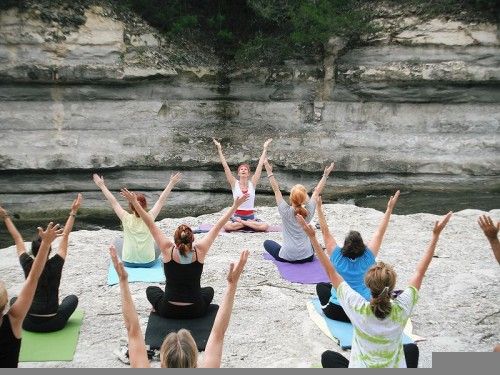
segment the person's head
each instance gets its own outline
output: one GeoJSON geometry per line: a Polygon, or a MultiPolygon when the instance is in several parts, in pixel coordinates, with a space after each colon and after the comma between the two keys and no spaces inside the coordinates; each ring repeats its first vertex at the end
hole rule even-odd
{"type": "Polygon", "coordinates": [[[185,329],[181,329],[177,332],[172,332],[167,335],[160,349],[160,360],[162,368],[197,368],[198,352],[196,343],[189,331],[185,329]]]}
{"type": "Polygon", "coordinates": [[[189,226],[182,224],[176,230],[174,234],[174,242],[179,251],[182,255],[186,255],[188,253],[192,250],[192,245],[194,240],[194,236],[193,232],[189,226]]]}
{"type": "Polygon", "coordinates": [[[357,231],[350,231],[345,238],[344,243],[342,250],[343,255],[352,259],[355,259],[360,256],[364,253],[366,247],[364,243],[360,233],[357,231]]]}
{"type": "Polygon", "coordinates": [[[305,207],[308,197],[306,188],[302,184],[298,184],[293,186],[290,192],[290,202],[295,211],[295,214],[299,214],[305,218],[307,217],[308,213],[307,209],[305,207]]]}
{"type": "Polygon", "coordinates": [[[372,297],[370,304],[371,309],[375,316],[380,319],[384,319],[390,314],[392,306],[391,303],[391,294],[395,287],[397,275],[391,266],[383,262],[378,262],[370,268],[365,275],[365,284],[370,289],[372,297]]]}
{"type": "Polygon", "coordinates": [[[8,299],[8,295],[7,290],[4,283],[1,280],[0,283],[0,315],[2,315],[7,305],[8,299]]]}
{"type": "MultiPolygon", "coordinates": [[[[31,252],[34,257],[38,256],[37,255],[42,242],[42,238],[37,234],[32,241],[31,246],[31,252]]],[[[49,255],[52,250],[52,247],[49,248],[49,255]]]]}
{"type": "MultiPolygon", "coordinates": [[[[136,196],[139,203],[144,210],[147,210],[147,203],[146,198],[143,194],[139,193],[135,193],[136,196]]],[[[136,211],[132,204],[130,203],[129,202],[129,207],[136,217],[140,217],[140,216],[136,211]]]]}
{"type": "Polygon", "coordinates": [[[249,177],[251,172],[251,170],[249,164],[245,163],[243,163],[239,165],[237,170],[239,178],[240,177],[249,177]]]}

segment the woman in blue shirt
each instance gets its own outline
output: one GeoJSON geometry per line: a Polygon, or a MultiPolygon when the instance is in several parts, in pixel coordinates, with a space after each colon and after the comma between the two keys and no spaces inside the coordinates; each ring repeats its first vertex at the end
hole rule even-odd
{"type": "MultiPolygon", "coordinates": [[[[396,204],[400,194],[399,189],[388,201],[387,208],[377,230],[368,244],[369,245],[365,245],[359,232],[355,231],[350,231],[345,238],[343,248],[339,247],[334,237],[330,232],[322,207],[322,203],[321,196],[317,196],[316,202],[319,222],[325,244],[327,255],[337,271],[348,284],[353,289],[369,301],[371,297],[370,291],[365,284],[364,279],[365,274],[368,269],[375,264],[375,259],[377,256],[393,210],[396,204]]],[[[323,312],[329,318],[340,321],[347,322],[351,322],[338,301],[336,292],[330,283],[319,283],[316,287],[317,294],[320,300],[323,312]]]]}

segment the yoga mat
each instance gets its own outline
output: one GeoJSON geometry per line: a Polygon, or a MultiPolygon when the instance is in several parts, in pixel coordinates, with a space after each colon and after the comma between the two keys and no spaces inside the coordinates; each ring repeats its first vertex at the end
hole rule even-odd
{"type": "MultiPolygon", "coordinates": [[[[161,260],[161,256],[154,265],[153,267],[147,268],[133,268],[125,267],[128,274],[128,283],[135,282],[165,282],[165,278],[162,258],[161,260]]],[[[108,277],[107,281],[108,285],[118,284],[119,282],[118,276],[111,262],[108,271],[108,277]]]]}
{"type": "Polygon", "coordinates": [[[327,275],[319,260],[315,256],[313,261],[298,264],[276,261],[269,253],[265,252],[263,254],[264,259],[268,260],[272,260],[279,270],[281,277],[291,282],[305,284],[316,284],[320,282],[328,282],[329,280],[327,275]]]}
{"type": "Polygon", "coordinates": [[[152,312],[149,317],[145,335],[145,343],[150,346],[150,349],[159,349],[168,333],[177,331],[183,328],[190,331],[197,345],[199,351],[204,351],[210,334],[212,329],[219,306],[215,304],[211,304],[206,315],[200,318],[188,319],[169,319],[161,317],[157,313],[152,312]]]}
{"type": "Polygon", "coordinates": [[[68,321],[64,329],[55,332],[45,333],[40,333],[30,332],[23,330],[22,335],[21,347],[19,361],[24,362],[66,361],[72,361],[78,341],[80,329],[84,314],[82,309],[76,309],[68,321]]]}
{"type": "MultiPolygon", "coordinates": [[[[334,341],[344,350],[351,348],[353,335],[353,327],[351,323],[342,322],[327,318],[323,313],[318,297],[306,303],[307,307],[310,316],[314,323],[319,327],[322,332],[334,341]]],[[[411,323],[405,327],[405,332],[403,335],[403,344],[413,343],[415,341],[410,337],[408,335],[408,329],[412,329],[411,323]]]]}
{"type": "MultiPolygon", "coordinates": [[[[263,232],[261,232],[255,231],[249,228],[242,229],[237,231],[232,231],[232,232],[251,233],[258,233],[275,232],[279,232],[283,231],[281,225],[270,225],[267,231],[263,232]]],[[[203,223],[193,230],[193,233],[204,233],[209,232],[213,225],[208,223],[203,223]]],[[[222,228],[221,232],[230,233],[232,233],[231,232],[227,232],[223,229],[222,228]]]]}

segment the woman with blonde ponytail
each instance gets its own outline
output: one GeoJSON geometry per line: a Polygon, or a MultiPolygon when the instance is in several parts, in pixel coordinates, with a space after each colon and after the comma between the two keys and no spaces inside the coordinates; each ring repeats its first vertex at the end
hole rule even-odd
{"type": "Polygon", "coordinates": [[[432,259],[440,234],[450,219],[452,212],[450,212],[439,221],[435,223],[431,241],[406,289],[393,300],[390,293],[394,290],[396,283],[396,273],[390,266],[382,262],[378,262],[367,271],[365,278],[365,282],[371,293],[371,300],[367,301],[364,297],[353,289],[349,285],[340,275],[321,247],[316,237],[315,229],[306,223],[303,217],[297,216],[298,221],[311,241],[317,256],[327,273],[332,284],[336,291],[340,304],[354,326],[350,361],[335,351],[327,351],[322,354],[322,367],[394,368],[418,367],[418,347],[414,344],[403,345],[402,341],[404,328],[413,311],[419,296],[419,290],[426,271],[432,259]]]}
{"type": "Polygon", "coordinates": [[[135,209],[149,229],[155,241],[159,245],[162,255],[166,280],[165,291],[155,285],[147,288],[146,293],[148,300],[159,315],[167,318],[182,319],[188,319],[200,317],[206,314],[215,292],[212,287],[201,287],[200,283],[204,265],[205,258],[219,232],[238,208],[242,204],[248,199],[248,195],[243,195],[235,199],[233,204],[217,222],[211,230],[200,241],[195,241],[192,230],[188,225],[182,224],[175,231],[173,241],[160,229],[156,225],[152,216],[147,213],[139,202],[136,195],[126,189],[122,189],[121,193],[135,209]]]}
{"type": "Polygon", "coordinates": [[[316,206],[316,197],[322,192],[328,177],[334,167],[334,162],[324,169],[324,173],[313,193],[310,200],[305,186],[298,184],[293,186],[290,192],[290,205],[284,200],[280,191],[279,187],[268,160],[266,158],[264,165],[278,205],[278,211],[282,219],[283,235],[283,246],[272,240],[266,240],[264,243],[265,250],[278,261],[293,263],[304,263],[313,261],[314,257],[314,251],[308,238],[298,224],[295,218],[296,215],[302,215],[308,223],[313,219],[316,206]]]}
{"type": "MultiPolygon", "coordinates": [[[[375,264],[375,259],[378,254],[394,208],[400,195],[399,189],[394,195],[389,198],[386,211],[370,241],[365,245],[360,233],[356,231],[350,231],[345,238],[343,247],[339,246],[335,238],[330,231],[322,206],[321,196],[317,196],[316,203],[318,218],[326,249],[326,253],[329,257],[332,264],[349,286],[367,300],[371,299],[370,289],[365,285],[364,278],[367,270],[375,264]]],[[[316,285],[316,291],[321,304],[323,313],[330,319],[346,322],[351,322],[339,302],[336,292],[331,283],[321,282],[316,285]]]]}

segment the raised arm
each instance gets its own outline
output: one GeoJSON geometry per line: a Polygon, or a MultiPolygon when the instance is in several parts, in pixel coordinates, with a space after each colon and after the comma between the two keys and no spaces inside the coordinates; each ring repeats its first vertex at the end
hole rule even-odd
{"type": "Polygon", "coordinates": [[[399,189],[395,194],[395,195],[390,197],[387,206],[385,213],[377,229],[369,243],[368,247],[373,253],[375,257],[377,256],[387,228],[388,226],[391,215],[400,195],[399,189]]]}
{"type": "Polygon", "coordinates": [[[261,176],[262,168],[266,159],[267,159],[267,149],[272,140],[272,138],[270,138],[266,140],[264,144],[262,153],[259,159],[259,161],[254,174],[252,177],[252,183],[254,187],[256,187],[259,181],[261,176]]]}
{"type": "Polygon", "coordinates": [[[73,201],[68,218],[64,227],[64,230],[61,242],[59,246],[58,255],[64,259],[66,258],[67,254],[69,240],[69,236],[72,230],[76,216],[76,215],[81,204],[82,198],[82,194],[79,193],[74,201],[73,201]]]}
{"type": "Polygon", "coordinates": [[[156,219],[162,208],[164,206],[167,199],[174,186],[180,181],[182,177],[181,173],[175,173],[170,176],[170,178],[169,182],[163,191],[160,195],[159,199],[157,201],[149,212],[149,214],[154,218],[152,219],[156,219]]]}
{"type": "Polygon", "coordinates": [[[230,168],[229,167],[223,154],[221,145],[218,141],[213,138],[213,141],[217,148],[220,160],[225,172],[226,178],[231,187],[231,189],[233,188],[236,181],[236,179],[231,172],[230,168]]]}
{"type": "Polygon", "coordinates": [[[17,338],[21,338],[21,329],[22,323],[32,303],[35,292],[37,287],[38,281],[47,261],[50,247],[55,238],[62,235],[63,228],[59,229],[59,224],[54,225],[51,221],[48,225],[46,230],[44,231],[39,226],[38,233],[42,240],[39,250],[28,275],[19,294],[17,299],[11,307],[8,313],[11,319],[14,334],[17,338]]]}
{"type": "Polygon", "coordinates": [[[314,249],[315,253],[326,272],[334,288],[337,289],[340,284],[344,279],[338,274],[330,261],[328,257],[323,250],[316,237],[315,230],[312,225],[308,225],[302,216],[297,214],[296,216],[297,220],[309,238],[314,249]]]}
{"type": "Polygon", "coordinates": [[[498,238],[498,234],[500,227],[500,222],[497,222],[496,226],[495,226],[490,216],[484,215],[479,217],[478,222],[485,235],[489,242],[494,255],[498,263],[500,264],[500,243],[498,238]]]}
{"type": "Polygon", "coordinates": [[[7,229],[14,240],[16,247],[18,257],[19,256],[26,251],[25,245],[22,237],[12,221],[8,213],[5,209],[0,206],[0,217],[5,223],[7,229]]]}
{"type": "Polygon", "coordinates": [[[413,275],[410,280],[409,285],[413,286],[419,290],[421,286],[424,277],[430,263],[433,257],[440,234],[447,224],[452,216],[452,212],[451,211],[443,217],[440,221],[436,221],[433,231],[432,237],[427,249],[424,254],[417,267],[413,275]]]}
{"type": "Polygon", "coordinates": [[[228,327],[232,311],[238,282],[241,274],[247,261],[249,254],[249,250],[243,250],[237,264],[231,263],[227,278],[227,282],[228,282],[223,301],[218,311],[206,346],[204,363],[202,367],[207,368],[220,368],[225,333],[228,327]]]}
{"type": "Polygon", "coordinates": [[[129,288],[128,279],[128,275],[122,263],[118,259],[114,245],[110,245],[109,251],[114,267],[118,275],[121,295],[122,309],[123,316],[128,338],[128,350],[131,368],[149,368],[150,364],[148,358],[145,343],[140,326],[139,320],[129,288]]]}
{"type": "Polygon", "coordinates": [[[333,171],[334,167],[334,163],[332,162],[329,166],[325,167],[323,176],[322,177],[315,188],[313,193],[311,197],[312,200],[316,200],[316,197],[321,194],[323,190],[330,173],[333,171]]]}
{"type": "Polygon", "coordinates": [[[279,188],[279,186],[275,177],[272,170],[272,167],[269,162],[267,158],[266,158],[264,162],[264,164],[268,178],[272,188],[275,195],[276,203],[279,205],[283,199],[282,194],[279,188]]]}
{"type": "Polygon", "coordinates": [[[337,245],[337,243],[330,231],[323,211],[322,200],[321,196],[319,194],[316,198],[316,203],[318,219],[325,244],[327,254],[330,256],[337,245]]]}
{"type": "Polygon", "coordinates": [[[217,222],[205,236],[201,240],[196,242],[196,248],[200,251],[202,260],[206,255],[216,238],[218,234],[223,227],[229,220],[234,213],[240,205],[244,203],[249,197],[248,193],[234,199],[233,204],[217,222]]]}
{"type": "MultiPolygon", "coordinates": [[[[121,195],[129,201],[133,206],[144,222],[147,226],[151,233],[155,241],[158,245],[162,252],[162,253],[168,249],[175,245],[166,235],[164,232],[157,227],[152,216],[147,212],[144,209],[139,203],[135,194],[131,192],[125,188],[121,190],[121,195]]],[[[164,261],[168,261],[165,258],[164,261]]]]}
{"type": "Polygon", "coordinates": [[[127,213],[106,186],[104,182],[104,178],[103,177],[96,174],[93,174],[93,179],[95,183],[101,190],[112,207],[114,211],[119,218],[121,221],[123,217],[126,213],[127,213]]]}

